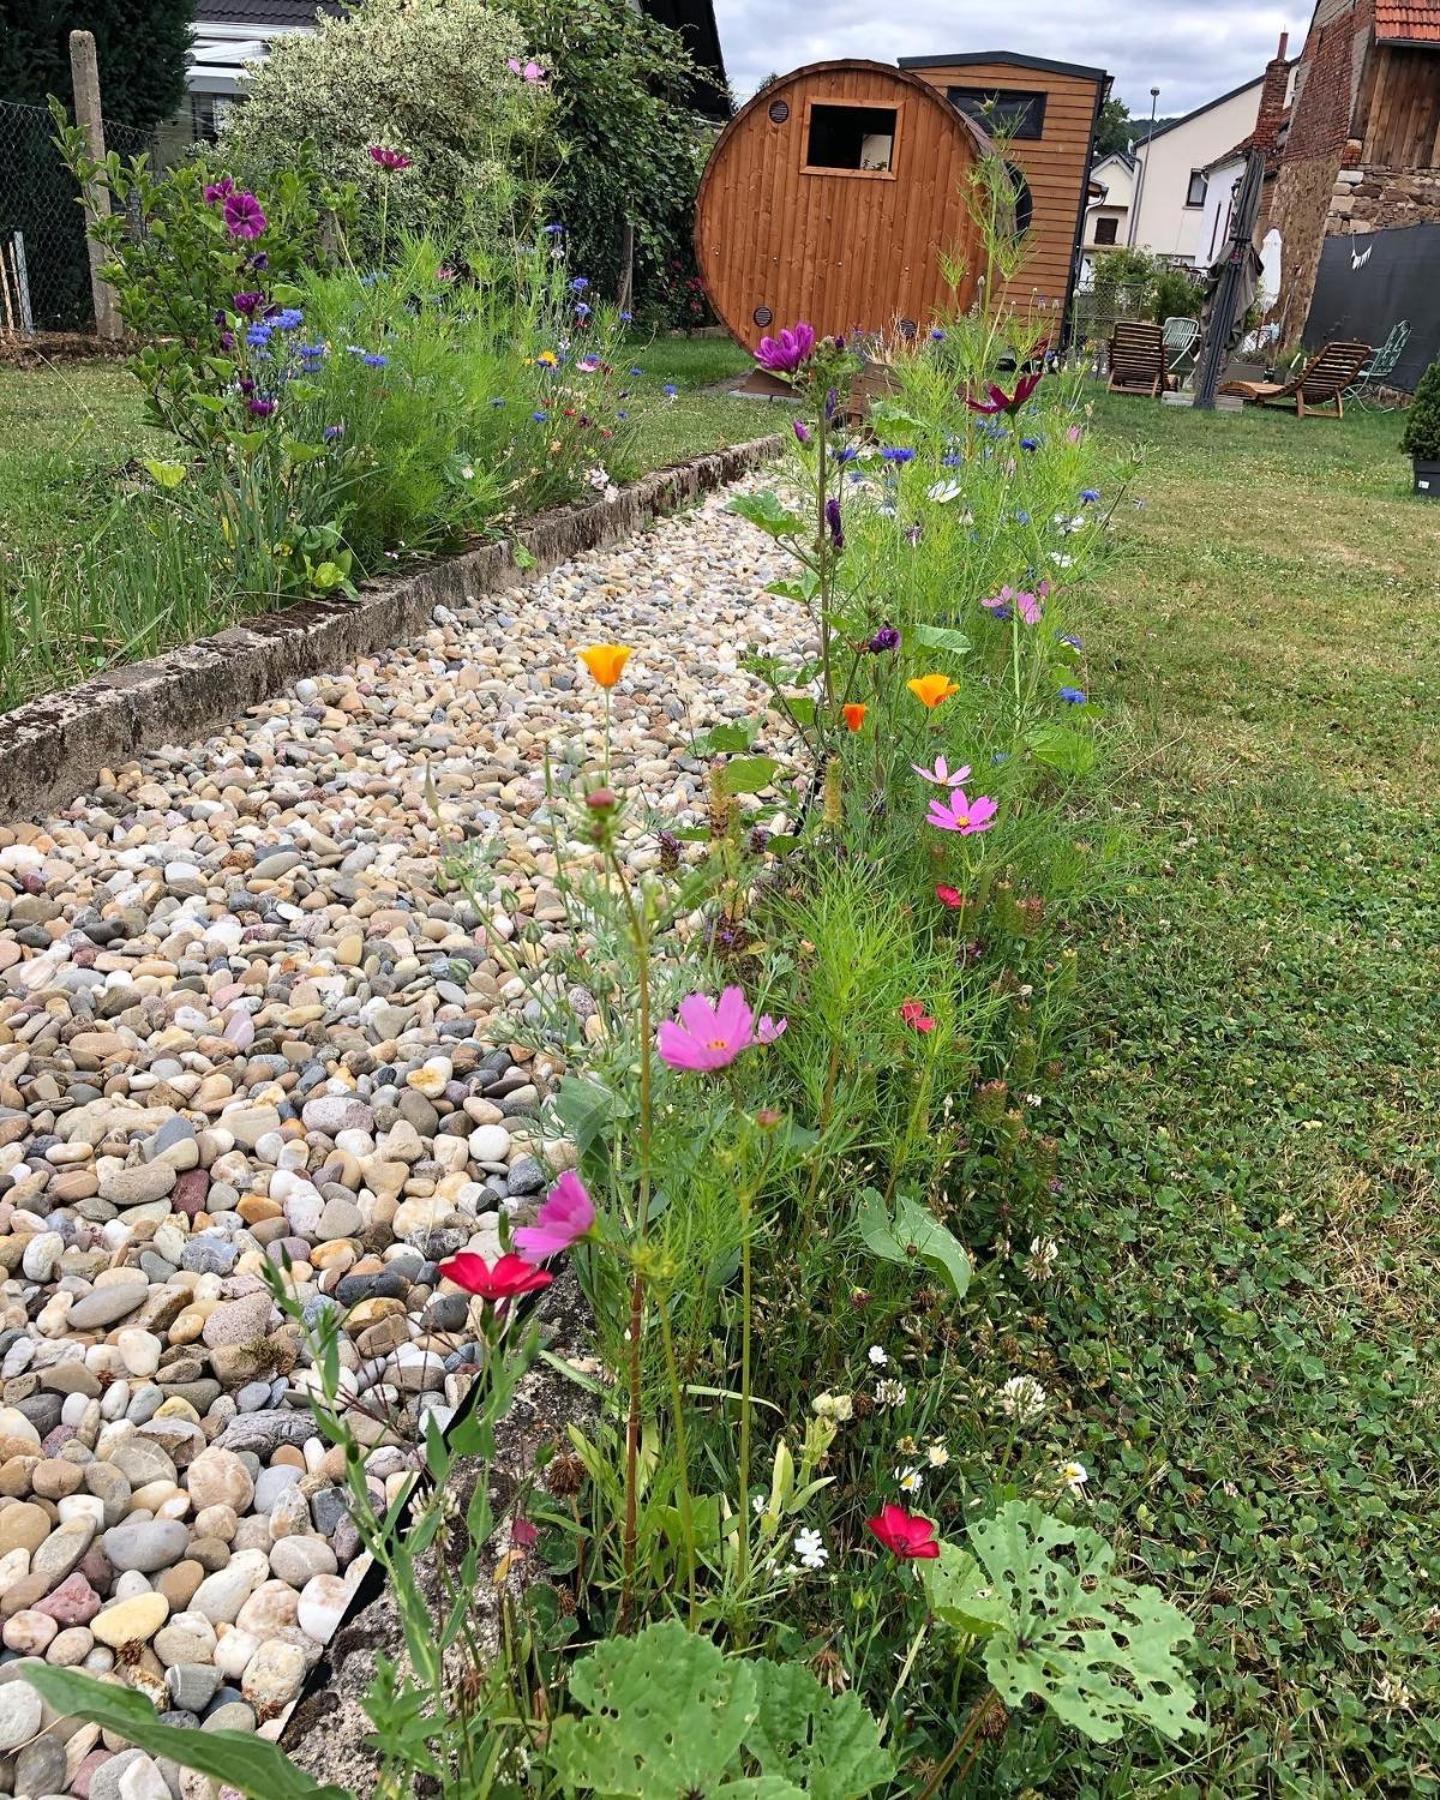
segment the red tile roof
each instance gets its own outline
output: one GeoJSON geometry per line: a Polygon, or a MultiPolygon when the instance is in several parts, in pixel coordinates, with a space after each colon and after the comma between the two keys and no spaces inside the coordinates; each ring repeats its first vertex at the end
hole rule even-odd
{"type": "Polygon", "coordinates": [[[1376,0],[1376,35],[1379,42],[1435,43],[1440,48],[1440,0],[1376,0]]]}

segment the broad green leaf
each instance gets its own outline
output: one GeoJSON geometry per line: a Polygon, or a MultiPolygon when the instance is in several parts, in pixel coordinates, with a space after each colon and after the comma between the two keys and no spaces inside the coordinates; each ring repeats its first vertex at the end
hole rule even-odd
{"type": "Polygon", "coordinates": [[[186,478],[187,470],[183,463],[145,458],[144,467],[157,484],[167,490],[172,490],[180,485],[186,478]]]}
{"type": "Polygon", "coordinates": [[[854,1694],[829,1695],[805,1664],[759,1661],[750,1666],[756,1679],[759,1713],[746,1735],[745,1748],[768,1775],[785,1775],[814,1800],[856,1800],[888,1782],[894,1773],[894,1759],[881,1745],[876,1722],[854,1694]]]}
{"type": "Polygon", "coordinates": [[[816,716],[816,703],[812,696],[785,694],[783,698],[785,706],[800,726],[808,726],[813,724],[816,716]]]}
{"type": "Polygon", "coordinates": [[[1013,1624],[1005,1601],[972,1555],[955,1544],[942,1542],[939,1559],[921,1564],[922,1577],[931,1611],[946,1624],[969,1636],[987,1637],[1006,1623],[1013,1624]]]}
{"type": "Polygon", "coordinates": [[[971,640],[961,632],[953,629],[934,626],[920,625],[911,628],[910,635],[913,640],[928,647],[945,650],[957,655],[965,655],[971,650],[971,640]]]}
{"type": "Polygon", "coordinates": [[[919,1261],[949,1281],[957,1299],[964,1298],[973,1272],[970,1258],[957,1240],[922,1205],[903,1195],[896,1203],[893,1220],[888,1216],[881,1195],[871,1187],[863,1191],[855,1222],[868,1249],[882,1260],[904,1266],[919,1261]]]}
{"type": "Polygon", "coordinates": [[[759,755],[746,757],[737,757],[726,764],[719,777],[721,791],[728,794],[757,793],[771,784],[780,766],[778,760],[768,756],[759,755]]]}
{"type": "Polygon", "coordinates": [[[807,603],[815,598],[819,590],[818,576],[812,569],[805,569],[797,579],[781,578],[769,584],[763,591],[775,596],[807,603]]]}
{"type": "Polygon", "coordinates": [[[673,1621],[650,1626],[634,1638],[606,1640],[572,1666],[569,1695],[584,1713],[559,1718],[551,1736],[549,1759],[553,1772],[576,1791],[619,1800],[657,1800],[661,1796],[788,1793],[790,1784],[769,1791],[723,1784],[759,1711],[754,1673],[744,1661],[726,1659],[716,1646],[673,1621]]]}
{"type": "Polygon", "coordinates": [[[252,1800],[355,1800],[348,1790],[333,1786],[320,1787],[273,1744],[254,1735],[228,1731],[204,1732],[163,1725],[142,1693],[68,1669],[38,1664],[25,1668],[26,1681],[57,1711],[87,1719],[157,1757],[165,1757],[239,1791],[252,1800]]]}
{"type": "Polygon", "coordinates": [[[728,510],[752,523],[773,537],[795,536],[803,534],[810,528],[805,519],[786,508],[774,491],[768,491],[758,494],[741,496],[731,501],[728,510]]]}
{"type": "Polygon", "coordinates": [[[729,754],[748,750],[753,742],[754,728],[749,722],[741,721],[713,727],[698,738],[696,748],[701,755],[729,754]]]}
{"type": "Polygon", "coordinates": [[[1171,1740],[1205,1729],[1193,1713],[1195,1697],[1176,1652],[1194,1641],[1193,1629],[1182,1613],[1153,1587],[1136,1585],[1112,1572],[1113,1550],[1095,1531],[1048,1515],[1036,1502],[1009,1501],[995,1518],[972,1523],[968,1535],[1008,1618],[985,1642],[984,1659],[988,1676],[1007,1705],[1016,1709],[1032,1696],[1047,1702],[1061,1720],[1097,1742],[1115,1741],[1130,1725],[1145,1724],[1171,1740]]]}
{"type": "Polygon", "coordinates": [[[1098,753],[1094,740],[1059,725],[1043,724],[1032,729],[1027,738],[1027,743],[1037,761],[1063,774],[1081,776],[1090,772],[1095,765],[1098,753]]]}
{"type": "Polygon", "coordinates": [[[570,1137],[577,1145],[582,1156],[607,1135],[622,1111],[611,1091],[595,1081],[567,1075],[563,1077],[550,1104],[570,1137]]]}

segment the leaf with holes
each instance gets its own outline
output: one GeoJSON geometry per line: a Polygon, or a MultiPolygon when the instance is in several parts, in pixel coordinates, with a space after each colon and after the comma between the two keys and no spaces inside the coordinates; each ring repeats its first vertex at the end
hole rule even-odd
{"type": "Polygon", "coordinates": [[[893,1757],[881,1747],[876,1723],[854,1694],[830,1696],[805,1664],[760,1662],[751,1665],[757,1684],[759,1714],[745,1737],[745,1749],[768,1774],[783,1774],[816,1800],[855,1800],[888,1782],[894,1771],[893,1757]]]}
{"type": "Polygon", "coordinates": [[[985,1670],[1003,1700],[1014,1709],[1033,1696],[1049,1704],[1063,1722],[1098,1742],[1113,1742],[1131,1724],[1147,1725],[1172,1741],[1204,1728],[1193,1712],[1195,1695],[1176,1652],[1194,1641],[1193,1629],[1182,1613],[1153,1587],[1137,1585],[1113,1573],[1113,1550],[1095,1531],[1047,1515],[1035,1502],[1008,1501],[995,1518],[972,1523],[968,1534],[996,1596],[1010,1615],[985,1642],[985,1670]]]}

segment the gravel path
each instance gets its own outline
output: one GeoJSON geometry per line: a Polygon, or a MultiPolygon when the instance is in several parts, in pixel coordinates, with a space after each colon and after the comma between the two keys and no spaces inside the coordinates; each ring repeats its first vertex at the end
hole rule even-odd
{"type": "MultiPolygon", "coordinates": [[[[466,1298],[437,1281],[436,1260],[466,1246],[495,1254],[498,1211],[525,1208],[573,1152],[543,1137],[537,1115],[554,1059],[499,1045],[527,1000],[487,946],[530,920],[553,932],[563,919],[543,819],[543,748],[564,768],[598,757],[602,705],[573,654],[584,643],[617,639],[637,650],[615,700],[616,778],[638,778],[661,809],[701,816],[707,779],[691,733],[757,705],[760,690],[736,665],[750,642],[790,640],[797,614],[760,591],[778,572],[768,542],[725,512],[723,495],[625,546],[562,567],[524,589],[445,613],[420,642],[298,686],[204,743],[147,756],[38,826],[0,826],[0,1265],[0,1795],[159,1800],[204,1786],[46,1710],[24,1679],[27,1658],[124,1674],[175,1721],[275,1735],[341,1615],[363,1559],[344,1506],[340,1461],[312,1431],[296,1347],[258,1273],[287,1252],[307,1307],[343,1306],[348,1378],[373,1411],[447,1419],[471,1365],[466,1298]],[[440,838],[424,798],[428,765],[447,820],[495,840],[514,905],[485,918],[436,888],[440,838]]],[[[404,1480],[404,1443],[373,1425],[370,1474],[378,1489],[404,1480]]],[[[655,848],[636,838],[629,854],[642,867],[655,848]]]]}

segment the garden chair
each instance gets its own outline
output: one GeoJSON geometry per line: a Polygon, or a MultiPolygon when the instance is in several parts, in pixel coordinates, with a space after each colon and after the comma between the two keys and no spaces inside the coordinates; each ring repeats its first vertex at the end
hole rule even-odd
{"type": "Polygon", "coordinates": [[[1193,370],[1201,334],[1200,322],[1195,317],[1173,316],[1164,320],[1163,335],[1169,373],[1181,379],[1193,370]]]}
{"type": "Polygon", "coordinates": [[[1227,382],[1220,391],[1227,394],[1237,394],[1251,403],[1262,406],[1293,402],[1298,417],[1306,417],[1307,410],[1320,416],[1343,418],[1343,395],[1355,382],[1374,354],[1371,346],[1357,341],[1329,342],[1312,357],[1302,370],[1285,383],[1246,380],[1227,382]],[[1319,409],[1333,405],[1334,413],[1319,413],[1319,409]]]}
{"type": "Polygon", "coordinates": [[[1159,397],[1167,385],[1166,346],[1161,327],[1154,322],[1133,320],[1115,322],[1109,346],[1109,392],[1159,397]]]}
{"type": "Polygon", "coordinates": [[[1388,408],[1389,403],[1382,400],[1379,391],[1394,371],[1408,343],[1411,329],[1408,321],[1399,321],[1392,329],[1385,341],[1376,351],[1353,385],[1347,391],[1346,396],[1363,407],[1388,408]]]}

